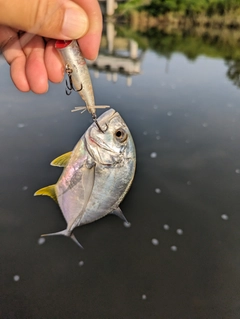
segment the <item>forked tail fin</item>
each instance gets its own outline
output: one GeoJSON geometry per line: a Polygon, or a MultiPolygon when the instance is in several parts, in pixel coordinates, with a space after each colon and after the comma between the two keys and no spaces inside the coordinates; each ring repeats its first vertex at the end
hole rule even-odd
{"type": "Polygon", "coordinates": [[[58,235],[62,235],[68,237],[70,237],[80,248],[84,249],[82,245],[80,244],[73,233],[69,233],[68,229],[64,229],[64,230],[58,232],[46,234],[42,234],[41,237],[52,236],[58,235]]]}

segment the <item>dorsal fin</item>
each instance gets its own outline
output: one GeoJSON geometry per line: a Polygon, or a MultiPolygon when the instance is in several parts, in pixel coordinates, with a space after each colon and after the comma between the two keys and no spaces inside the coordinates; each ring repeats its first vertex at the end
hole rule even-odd
{"type": "Polygon", "coordinates": [[[50,163],[50,165],[55,166],[61,167],[65,167],[68,163],[72,153],[72,151],[66,153],[61,155],[55,159],[50,163]]]}
{"type": "Polygon", "coordinates": [[[55,190],[55,183],[54,185],[50,185],[46,187],[40,189],[34,193],[34,196],[43,195],[51,197],[56,203],[58,203],[55,190]]]}

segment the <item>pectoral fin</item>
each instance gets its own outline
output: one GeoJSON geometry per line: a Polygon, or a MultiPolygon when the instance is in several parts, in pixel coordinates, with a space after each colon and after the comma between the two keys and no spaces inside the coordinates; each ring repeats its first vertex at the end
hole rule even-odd
{"type": "Polygon", "coordinates": [[[51,185],[40,189],[34,193],[34,196],[43,195],[51,197],[56,203],[58,203],[55,190],[55,184],[53,185],[51,185]]]}
{"type": "Polygon", "coordinates": [[[72,153],[72,151],[71,151],[69,152],[68,152],[58,157],[51,162],[50,165],[55,166],[61,167],[65,167],[68,163],[72,153]]]}
{"type": "Polygon", "coordinates": [[[120,208],[119,206],[118,208],[110,213],[111,214],[113,214],[117,216],[124,221],[128,223],[129,223],[123,213],[121,209],[120,208]]]}

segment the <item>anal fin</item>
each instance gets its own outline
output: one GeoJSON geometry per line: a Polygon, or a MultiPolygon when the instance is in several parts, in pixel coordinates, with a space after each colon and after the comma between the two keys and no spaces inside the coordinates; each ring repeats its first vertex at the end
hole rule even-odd
{"type": "Polygon", "coordinates": [[[50,185],[46,187],[40,189],[34,193],[34,196],[42,195],[44,196],[48,196],[52,198],[56,203],[58,203],[55,190],[55,184],[51,185],[50,185]]]}

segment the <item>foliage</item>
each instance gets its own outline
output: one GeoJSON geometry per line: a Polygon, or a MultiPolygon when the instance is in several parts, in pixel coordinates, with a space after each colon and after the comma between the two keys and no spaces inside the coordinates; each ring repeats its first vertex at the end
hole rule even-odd
{"type": "MultiPolygon", "coordinates": [[[[148,11],[151,15],[157,16],[161,14],[165,14],[169,12],[181,12],[188,16],[199,13],[205,13],[210,16],[214,14],[218,14],[222,15],[232,10],[237,10],[240,6],[240,0],[152,0],[149,5],[144,6],[144,9],[148,11]]],[[[142,0],[135,0],[139,4],[142,0]]]]}

